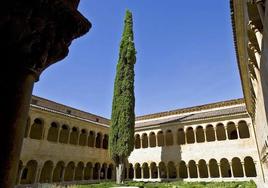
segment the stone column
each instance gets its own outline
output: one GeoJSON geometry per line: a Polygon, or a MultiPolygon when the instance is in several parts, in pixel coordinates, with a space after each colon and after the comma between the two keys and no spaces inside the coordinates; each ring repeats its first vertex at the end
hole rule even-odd
{"type": "Polygon", "coordinates": [[[159,180],[161,178],[160,173],[160,169],[158,165],[157,168],[157,175],[159,180]]]}
{"type": "Polygon", "coordinates": [[[189,179],[190,178],[190,174],[189,165],[186,165],[187,169],[187,178],[189,179]]]}
{"type": "Polygon", "coordinates": [[[22,174],[26,166],[22,166],[21,170],[19,174],[18,185],[22,182],[21,181],[22,174]]]}
{"type": "Polygon", "coordinates": [[[61,176],[61,182],[64,182],[65,170],[65,166],[63,166],[63,168],[61,176]]]}
{"type": "Polygon", "coordinates": [[[239,130],[238,125],[235,125],[237,133],[238,139],[242,138],[240,137],[240,133],[239,130]]]}
{"type": "Polygon", "coordinates": [[[219,162],[218,164],[219,171],[219,175],[222,179],[223,175],[222,177],[221,166],[219,162]]]}
{"type": "Polygon", "coordinates": [[[180,177],[179,172],[179,165],[176,165],[176,169],[177,179],[181,178],[180,177]]]}
{"type": "Polygon", "coordinates": [[[149,179],[152,179],[152,170],[150,165],[149,168],[149,179]]]}
{"type": "Polygon", "coordinates": [[[167,179],[169,179],[169,170],[168,166],[166,166],[166,170],[167,174],[166,172],[167,179]]]}
{"type": "Polygon", "coordinates": [[[51,175],[49,181],[49,183],[52,183],[53,181],[53,174],[56,167],[57,166],[53,166],[52,169],[51,175]]]}
{"type": "Polygon", "coordinates": [[[209,178],[211,178],[210,167],[209,169],[209,164],[205,164],[207,165],[208,177],[209,178]]]}
{"type": "Polygon", "coordinates": [[[197,172],[197,178],[201,178],[200,177],[199,164],[196,164],[197,172]]]}
{"type": "Polygon", "coordinates": [[[231,178],[235,177],[234,176],[233,173],[233,169],[232,162],[229,162],[231,173],[231,178]]]}
{"type": "Polygon", "coordinates": [[[241,162],[243,171],[243,177],[246,177],[245,165],[244,162],[241,162]]]}
{"type": "Polygon", "coordinates": [[[226,136],[226,140],[230,140],[228,134],[227,126],[224,126],[226,136]]]}
{"type": "Polygon", "coordinates": [[[261,56],[259,52],[253,44],[249,41],[248,44],[249,49],[253,51],[257,65],[258,65],[258,68],[260,68],[260,62],[261,56]]]}
{"type": "Polygon", "coordinates": [[[0,112],[1,121],[0,142],[0,187],[9,188],[13,188],[16,181],[16,175],[18,171],[19,160],[30,104],[34,82],[38,80],[40,74],[49,66],[67,56],[68,52],[68,48],[72,40],[86,33],[90,29],[90,24],[77,10],[79,0],[35,1],[27,1],[14,0],[6,1],[1,4],[0,10],[2,17],[0,24],[1,41],[0,54],[2,62],[2,67],[0,72],[1,100],[0,104],[2,109],[0,112]]]}
{"type": "Polygon", "coordinates": [[[158,147],[158,138],[156,133],[155,135],[156,143],[156,147],[158,147]]]}
{"type": "Polygon", "coordinates": [[[36,172],[35,177],[34,183],[37,184],[39,182],[41,174],[42,166],[43,165],[38,165],[37,168],[36,172]]]}
{"type": "Polygon", "coordinates": [[[133,173],[133,179],[136,179],[136,169],[134,165],[133,169],[134,173],[133,171],[134,175],[133,173]]]}
{"type": "Polygon", "coordinates": [[[61,129],[63,129],[59,126],[58,130],[57,139],[57,143],[59,143],[60,135],[61,129]]]}
{"type": "Polygon", "coordinates": [[[144,179],[143,167],[141,167],[141,179],[144,179]]]}
{"type": "Polygon", "coordinates": [[[250,20],[248,24],[248,27],[250,31],[254,32],[255,35],[258,42],[259,49],[261,50],[262,48],[262,40],[263,36],[261,32],[259,30],[254,24],[251,20],[250,20]]]}

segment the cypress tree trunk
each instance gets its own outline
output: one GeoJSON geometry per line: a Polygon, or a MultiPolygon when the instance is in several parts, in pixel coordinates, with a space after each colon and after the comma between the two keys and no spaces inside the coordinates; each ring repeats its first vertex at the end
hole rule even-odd
{"type": "Polygon", "coordinates": [[[124,168],[125,164],[124,163],[124,159],[121,157],[120,156],[119,162],[116,166],[116,183],[119,184],[123,183],[124,177],[124,168]]]}
{"type": "Polygon", "coordinates": [[[126,11],[124,31],[122,37],[120,45],[120,49],[119,58],[117,66],[116,76],[114,86],[114,92],[112,108],[111,125],[109,135],[109,153],[111,157],[115,162],[116,166],[116,181],[118,184],[123,183],[124,177],[124,166],[127,159],[130,154],[134,148],[134,134],[135,114],[134,109],[135,105],[134,86],[134,65],[136,61],[136,52],[133,40],[132,19],[132,15],[130,11],[126,11]]]}

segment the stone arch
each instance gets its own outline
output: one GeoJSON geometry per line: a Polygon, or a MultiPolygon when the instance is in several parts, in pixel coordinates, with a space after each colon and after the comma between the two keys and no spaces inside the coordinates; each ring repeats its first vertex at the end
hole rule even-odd
{"type": "Polygon", "coordinates": [[[198,126],[196,129],[196,139],[197,143],[205,142],[205,140],[204,131],[202,126],[198,126]]]}
{"type": "Polygon", "coordinates": [[[92,175],[92,170],[93,166],[91,162],[88,162],[86,165],[84,173],[84,179],[86,180],[90,180],[91,179],[93,174],[92,175]]]}
{"type": "Polygon", "coordinates": [[[141,168],[139,163],[136,163],[135,166],[136,179],[141,179],[141,168]]]}
{"type": "Polygon", "coordinates": [[[69,129],[68,125],[64,124],[65,125],[62,125],[60,133],[59,141],[60,143],[64,143],[67,144],[69,139],[69,129]]]}
{"type": "Polygon", "coordinates": [[[30,160],[26,165],[26,166],[23,171],[22,173],[21,180],[21,184],[33,184],[35,180],[35,178],[37,167],[37,161],[33,160],[30,160]]]}
{"type": "Polygon", "coordinates": [[[248,157],[245,157],[244,161],[245,173],[246,177],[255,177],[257,176],[255,164],[252,158],[253,157],[246,156],[248,157]]]}
{"type": "Polygon", "coordinates": [[[238,126],[239,134],[240,138],[249,138],[250,136],[249,129],[247,124],[246,121],[243,120],[238,122],[238,126]]]}
{"type": "Polygon", "coordinates": [[[53,142],[57,142],[58,140],[59,125],[55,122],[52,122],[50,125],[50,127],[48,131],[47,140],[53,142]]]}
{"type": "Polygon", "coordinates": [[[70,135],[70,144],[75,145],[77,145],[78,142],[79,130],[77,127],[73,127],[70,135]]]}
{"type": "Polygon", "coordinates": [[[189,177],[192,178],[198,178],[197,169],[197,167],[195,161],[191,160],[188,162],[189,172],[189,177]]]}
{"type": "Polygon", "coordinates": [[[90,147],[94,147],[95,145],[95,132],[94,131],[90,131],[88,137],[88,146],[90,147]]]}
{"type": "Polygon", "coordinates": [[[231,177],[232,174],[231,173],[230,165],[228,160],[225,158],[224,158],[220,160],[220,164],[222,177],[231,177]]]}
{"type": "Polygon", "coordinates": [[[211,125],[207,125],[206,128],[206,136],[207,142],[210,142],[215,141],[215,131],[213,126],[211,125]]]}
{"type": "Polygon", "coordinates": [[[236,157],[232,159],[232,163],[230,164],[232,164],[233,176],[236,177],[241,177],[245,176],[243,174],[243,168],[241,162],[239,158],[236,157]]]}
{"type": "Polygon", "coordinates": [[[146,133],[143,133],[142,136],[142,148],[148,148],[148,137],[146,133]]]}
{"type": "Polygon", "coordinates": [[[185,133],[183,128],[179,128],[181,129],[178,129],[177,135],[177,139],[178,145],[182,145],[185,144],[185,133]]]}
{"type": "Polygon", "coordinates": [[[216,178],[220,177],[219,172],[219,167],[217,161],[215,159],[211,159],[209,162],[209,169],[211,178],[216,178]]]}
{"type": "Polygon", "coordinates": [[[100,170],[100,179],[105,179],[106,175],[107,164],[105,163],[103,163],[100,170]]]}
{"type": "Polygon", "coordinates": [[[158,178],[158,172],[157,167],[155,162],[153,162],[150,164],[151,174],[152,178],[151,176],[152,179],[158,178]]]}
{"type": "MultiPolygon", "coordinates": [[[[110,164],[107,171],[107,179],[112,179],[113,175],[112,176],[113,172],[113,168],[114,170],[113,164],[110,164]]],[[[133,171],[132,172],[132,180],[133,178],[133,171]]],[[[133,166],[132,169],[133,170],[133,166]]]]}
{"type": "Polygon", "coordinates": [[[154,132],[151,132],[149,135],[150,148],[151,147],[156,147],[156,137],[154,132]]]}
{"type": "Polygon", "coordinates": [[[168,169],[168,173],[169,177],[167,177],[173,179],[177,178],[177,173],[176,168],[174,164],[175,163],[171,161],[167,163],[169,164],[167,165],[168,169]]]}
{"type": "Polygon", "coordinates": [[[104,134],[102,148],[104,149],[108,149],[108,142],[109,138],[107,134],[104,134]]]}
{"type": "Polygon", "coordinates": [[[167,171],[166,166],[164,162],[160,162],[159,165],[160,178],[167,178],[167,171]]]}
{"type": "Polygon", "coordinates": [[[75,178],[73,179],[78,180],[83,180],[84,176],[83,178],[84,164],[83,162],[79,162],[75,169],[75,178]]]}
{"type": "Polygon", "coordinates": [[[150,175],[149,177],[149,168],[147,163],[143,163],[142,167],[143,173],[143,178],[145,179],[149,179],[150,175]]]}
{"type": "Polygon", "coordinates": [[[173,134],[171,130],[167,130],[165,136],[166,142],[166,146],[170,146],[173,145],[173,134]]]}
{"type": "Polygon", "coordinates": [[[99,174],[100,176],[99,172],[100,168],[100,163],[95,163],[93,170],[93,179],[99,179],[99,174]]]}
{"type": "Polygon", "coordinates": [[[224,125],[221,123],[220,123],[216,125],[216,131],[217,139],[218,141],[222,140],[226,140],[226,133],[224,125]]]}
{"type": "Polygon", "coordinates": [[[235,122],[230,122],[227,124],[227,128],[228,138],[230,140],[239,138],[238,137],[236,127],[234,123],[235,122]]]}
{"type": "Polygon", "coordinates": [[[133,179],[134,177],[134,169],[132,164],[130,163],[128,167],[130,169],[128,170],[129,174],[128,175],[129,179],[133,179]]]}
{"type": "Polygon", "coordinates": [[[73,181],[74,174],[75,170],[75,166],[74,162],[69,162],[65,169],[64,177],[64,181],[73,181]]]}
{"type": "Polygon", "coordinates": [[[50,183],[52,175],[53,169],[53,162],[51,161],[46,161],[43,166],[42,168],[39,182],[42,183],[50,183]]]}
{"type": "Polygon", "coordinates": [[[27,119],[26,126],[24,134],[25,139],[27,136],[28,138],[28,133],[30,128],[31,120],[29,116],[27,119]]]}
{"type": "Polygon", "coordinates": [[[63,173],[65,166],[64,162],[63,161],[59,161],[56,165],[56,166],[53,172],[53,182],[61,182],[61,181],[63,177],[63,173]]]}
{"type": "Polygon", "coordinates": [[[44,121],[42,119],[38,118],[37,117],[34,121],[34,122],[31,127],[30,132],[30,138],[40,140],[42,139],[44,128],[44,121]]]}
{"type": "Polygon", "coordinates": [[[95,147],[97,148],[101,148],[102,142],[101,144],[102,139],[102,135],[99,131],[96,136],[95,147]]]}
{"type": "Polygon", "coordinates": [[[82,146],[86,146],[87,144],[87,131],[84,129],[82,129],[79,137],[79,145],[82,146]]]}
{"type": "Polygon", "coordinates": [[[188,127],[186,131],[186,134],[187,144],[195,143],[195,137],[194,132],[192,127],[188,127]]]}
{"type": "Polygon", "coordinates": [[[184,161],[180,161],[179,166],[179,177],[182,178],[188,178],[187,167],[185,162],[184,161]]]}
{"type": "Polygon", "coordinates": [[[198,163],[199,171],[200,178],[208,178],[208,170],[206,162],[204,159],[201,159],[201,161],[200,159],[198,163]]]}
{"type": "Polygon", "coordinates": [[[135,149],[137,149],[141,148],[141,143],[140,136],[141,135],[137,134],[135,136],[135,149]]]}
{"type": "Polygon", "coordinates": [[[159,146],[160,147],[164,146],[164,136],[163,131],[159,131],[157,134],[158,147],[159,146]]]}

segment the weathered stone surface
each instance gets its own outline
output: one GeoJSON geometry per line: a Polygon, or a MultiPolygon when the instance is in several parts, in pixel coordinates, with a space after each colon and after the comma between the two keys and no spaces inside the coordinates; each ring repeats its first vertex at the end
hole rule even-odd
{"type": "Polygon", "coordinates": [[[17,0],[9,0],[1,3],[0,10],[0,50],[1,64],[0,75],[1,97],[0,103],[1,107],[0,114],[1,121],[0,142],[0,148],[1,152],[0,159],[0,188],[10,188],[14,187],[18,166],[18,164],[26,122],[34,82],[38,80],[40,74],[49,66],[67,56],[68,52],[68,48],[74,38],[84,35],[92,25],[77,10],[79,0],[29,0],[25,1],[17,0]]]}

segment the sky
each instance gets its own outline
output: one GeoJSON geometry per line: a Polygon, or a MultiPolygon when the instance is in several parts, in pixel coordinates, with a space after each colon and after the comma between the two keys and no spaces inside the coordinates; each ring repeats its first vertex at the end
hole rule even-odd
{"type": "Polygon", "coordinates": [[[92,27],[87,34],[73,41],[70,47],[69,55],[63,60],[53,65],[43,72],[39,81],[35,84],[33,94],[63,104],[105,117],[110,119],[115,74],[119,51],[119,46],[123,29],[125,11],[129,9],[133,14],[134,40],[137,53],[137,61],[135,65],[135,95],[136,99],[135,110],[136,116],[215,102],[243,97],[234,47],[229,6],[229,0],[204,0],[200,1],[164,0],[80,0],[79,11],[92,23],[92,27]]]}

